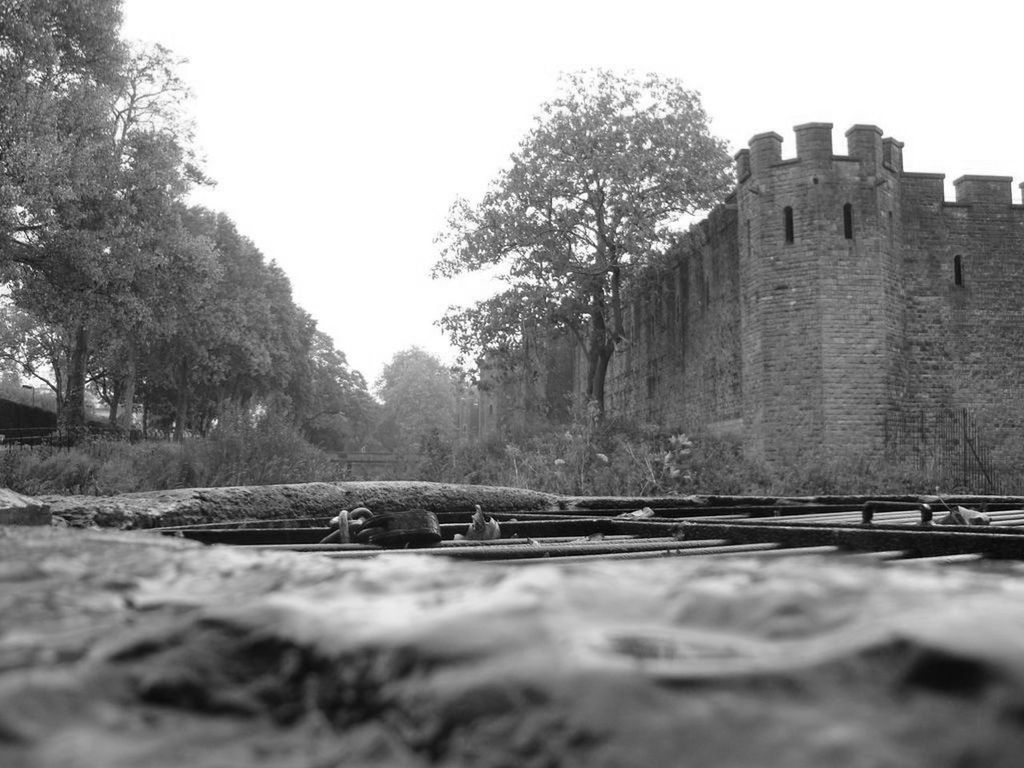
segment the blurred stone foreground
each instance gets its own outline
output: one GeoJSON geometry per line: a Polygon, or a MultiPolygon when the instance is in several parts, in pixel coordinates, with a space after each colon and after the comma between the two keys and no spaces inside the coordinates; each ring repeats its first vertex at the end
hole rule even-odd
{"type": "Polygon", "coordinates": [[[118,531],[11,528],[0,531],[0,765],[5,766],[573,766],[958,766],[1020,766],[1024,752],[1024,581],[1014,565],[990,573],[950,566],[878,565],[863,559],[831,557],[713,559],[685,558],[555,565],[498,565],[399,555],[350,562],[288,552],[258,552],[118,531]]]}

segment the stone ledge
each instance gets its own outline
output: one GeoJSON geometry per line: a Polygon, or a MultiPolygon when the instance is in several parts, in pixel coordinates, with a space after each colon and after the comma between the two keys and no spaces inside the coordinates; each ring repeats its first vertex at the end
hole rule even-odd
{"type": "Polygon", "coordinates": [[[52,516],[49,506],[37,499],[19,494],[6,488],[0,488],[0,526],[18,525],[39,526],[49,526],[52,522],[52,516]]]}
{"type": "Polygon", "coordinates": [[[342,509],[365,505],[375,511],[421,508],[433,511],[448,510],[471,511],[476,503],[491,511],[534,510],[557,508],[559,498],[555,495],[522,489],[407,481],[358,481],[352,482],[288,484],[257,486],[182,489],[124,494],[107,497],[79,496],[46,496],[41,498],[49,504],[53,514],[72,526],[132,529],[251,519],[334,516],[342,509]]]}

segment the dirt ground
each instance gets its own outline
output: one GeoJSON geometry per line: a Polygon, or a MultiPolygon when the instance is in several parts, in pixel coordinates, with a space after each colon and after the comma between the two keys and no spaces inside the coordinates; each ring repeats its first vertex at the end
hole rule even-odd
{"type": "Polygon", "coordinates": [[[0,533],[0,766],[21,766],[527,766],[956,766],[1019,766],[1024,749],[1024,587],[1018,572],[982,573],[954,567],[882,566],[863,560],[832,558],[667,559],[516,567],[394,555],[354,563],[305,554],[208,547],[140,532],[12,528],[0,533]]]}

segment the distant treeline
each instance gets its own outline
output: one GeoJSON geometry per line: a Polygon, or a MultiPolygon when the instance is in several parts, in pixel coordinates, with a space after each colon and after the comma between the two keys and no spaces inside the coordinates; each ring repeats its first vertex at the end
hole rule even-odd
{"type": "Polygon", "coordinates": [[[227,215],[188,204],[189,193],[210,182],[199,161],[188,116],[189,90],[178,74],[181,61],[163,46],[138,47],[121,40],[121,0],[28,0],[5,7],[0,25],[0,284],[0,355],[5,369],[53,391],[62,428],[85,424],[86,389],[108,405],[111,423],[127,427],[140,417],[145,427],[204,435],[226,405],[285,410],[307,435],[339,450],[362,443],[372,402],[364,380],[293,298],[288,276],[243,235],[227,215]]]}

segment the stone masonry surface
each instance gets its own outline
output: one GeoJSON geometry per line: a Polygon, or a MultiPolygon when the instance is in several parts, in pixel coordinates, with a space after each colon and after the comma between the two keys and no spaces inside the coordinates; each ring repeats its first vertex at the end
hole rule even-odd
{"type": "Polygon", "coordinates": [[[628,343],[613,357],[606,386],[608,413],[673,428],[741,433],[755,451],[769,461],[892,448],[895,435],[915,423],[915,438],[935,441],[925,416],[961,411],[979,425],[990,450],[1018,452],[1024,411],[1024,205],[1013,203],[1011,177],[965,176],[954,181],[955,202],[944,201],[942,174],[904,172],[902,144],[872,125],[856,125],[846,132],[846,155],[833,152],[831,123],[796,126],[796,158],[782,159],[782,137],[775,133],[758,134],[736,156],[738,185],[724,203],[690,231],[626,310],[628,343]]]}

